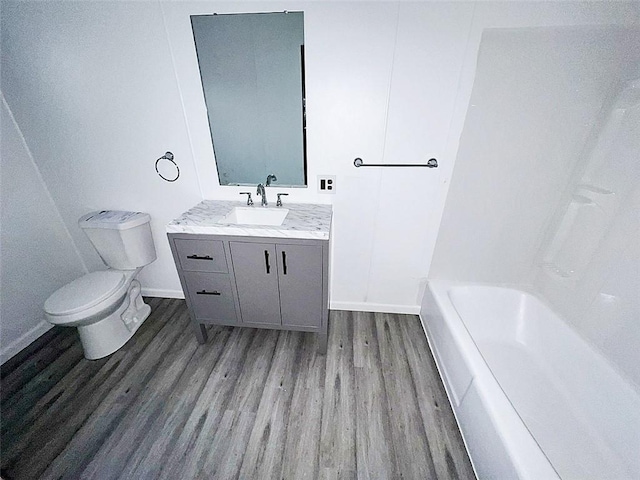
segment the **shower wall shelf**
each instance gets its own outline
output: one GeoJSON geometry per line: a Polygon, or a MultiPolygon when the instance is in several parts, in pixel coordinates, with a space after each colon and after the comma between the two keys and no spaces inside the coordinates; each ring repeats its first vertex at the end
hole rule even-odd
{"type": "Polygon", "coordinates": [[[564,214],[548,247],[543,264],[551,272],[561,277],[579,279],[584,271],[592,260],[601,242],[618,207],[618,201],[615,193],[607,189],[593,185],[585,184],[579,184],[574,189],[573,194],[564,214]]]}
{"type": "Polygon", "coordinates": [[[364,164],[363,160],[359,157],[354,160],[354,166],[358,168],[359,167],[417,167],[438,168],[438,161],[434,158],[429,159],[426,164],[364,164]]]}

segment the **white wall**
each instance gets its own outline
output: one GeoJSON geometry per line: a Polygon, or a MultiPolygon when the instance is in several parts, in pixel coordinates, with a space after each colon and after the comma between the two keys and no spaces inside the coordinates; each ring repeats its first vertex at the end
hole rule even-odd
{"type": "Polygon", "coordinates": [[[0,114],[1,135],[0,154],[1,162],[0,191],[1,195],[0,204],[0,363],[4,362],[53,326],[45,321],[42,307],[47,297],[61,286],[87,272],[57,210],[1,93],[0,114]]]}
{"type": "Polygon", "coordinates": [[[77,223],[79,217],[92,210],[113,209],[150,212],[158,260],[144,269],[140,277],[142,284],[160,295],[173,294],[180,288],[163,227],[172,219],[201,200],[180,98],[159,4],[148,2],[50,2],[2,2],[2,85],[4,93],[67,227],[90,270],[106,268],[77,223]],[[176,183],[167,183],[155,174],[154,163],[167,150],[173,151],[182,175],[176,183]]]}
{"type": "Polygon", "coordinates": [[[2,3],[3,83],[5,94],[64,219],[91,270],[102,266],[74,222],[80,215],[93,208],[120,208],[150,212],[159,257],[140,277],[148,293],[167,295],[179,293],[179,284],[163,230],[167,222],[203,198],[237,198],[240,188],[218,186],[189,20],[189,14],[221,12],[305,10],[309,189],[289,189],[288,201],[334,203],[331,297],[333,308],[417,312],[428,271],[472,87],[480,35],[484,27],[615,22],[630,18],[630,5],[455,2],[245,2],[82,2],[2,3]],[[152,163],[167,150],[175,152],[182,174],[178,183],[166,184],[155,175],[152,163]],[[371,163],[423,163],[432,156],[440,161],[439,169],[354,169],[355,156],[371,163]],[[337,175],[336,195],[318,195],[314,180],[319,173],[337,175]]]}
{"type": "Polygon", "coordinates": [[[438,218],[430,215],[443,207],[444,195],[436,188],[446,180],[447,169],[402,171],[353,168],[353,158],[360,156],[369,162],[422,162],[434,155],[446,166],[445,146],[473,5],[450,3],[432,5],[384,3],[163,3],[9,3],[3,10],[4,83],[7,96],[61,212],[91,269],[102,267],[75,223],[79,216],[92,208],[119,208],[148,211],[152,215],[159,260],[143,272],[142,281],[149,291],[163,295],[180,289],[163,231],[164,224],[203,198],[237,198],[240,188],[218,186],[189,20],[189,14],[231,11],[305,10],[310,189],[290,189],[289,201],[334,202],[335,211],[332,289],[332,304],[341,307],[416,311],[419,300],[420,281],[427,276],[424,242],[433,242],[438,218]],[[183,177],[174,184],[165,184],[154,174],[153,161],[167,149],[175,152],[183,177]],[[321,173],[338,175],[336,196],[317,195],[314,179],[321,173]],[[428,216],[424,219],[424,204],[430,204],[428,216]]]}
{"type": "Polygon", "coordinates": [[[545,28],[485,29],[479,53],[474,87],[457,157],[456,167],[443,215],[430,273],[430,277],[494,283],[528,283],[532,265],[543,240],[543,235],[576,165],[580,161],[589,133],[598,123],[601,110],[616,83],[620,80],[630,52],[624,45],[625,31],[597,27],[549,27],[545,28]]]}
{"type": "Polygon", "coordinates": [[[437,187],[447,178],[446,170],[354,169],[353,159],[360,156],[368,163],[423,163],[434,155],[445,165],[453,159],[444,157],[450,120],[473,10],[472,3],[423,4],[371,2],[317,3],[198,3],[180,2],[163,4],[172,49],[204,197],[236,199],[241,188],[219,187],[215,167],[189,20],[189,14],[250,11],[305,10],[308,156],[310,187],[306,189],[287,189],[289,201],[333,203],[334,207],[331,295],[332,308],[398,311],[416,311],[428,265],[424,244],[432,240],[439,219],[431,214],[442,208],[444,197],[437,187]],[[315,181],[318,174],[337,174],[337,194],[330,196],[318,194],[315,181]]]}

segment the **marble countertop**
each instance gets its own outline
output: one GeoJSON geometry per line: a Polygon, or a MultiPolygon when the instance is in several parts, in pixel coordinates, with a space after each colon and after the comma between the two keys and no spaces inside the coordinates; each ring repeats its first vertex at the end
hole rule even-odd
{"type": "MultiPolygon", "coordinates": [[[[169,223],[166,228],[167,233],[210,234],[237,236],[270,237],[283,238],[314,239],[328,240],[331,226],[332,210],[332,205],[290,203],[286,203],[282,208],[287,208],[289,212],[281,225],[277,226],[231,224],[218,222],[235,207],[247,207],[246,202],[238,201],[204,200],[169,223]]],[[[258,204],[251,207],[258,209],[266,208],[275,209],[280,208],[275,206],[262,207],[258,204]]]]}

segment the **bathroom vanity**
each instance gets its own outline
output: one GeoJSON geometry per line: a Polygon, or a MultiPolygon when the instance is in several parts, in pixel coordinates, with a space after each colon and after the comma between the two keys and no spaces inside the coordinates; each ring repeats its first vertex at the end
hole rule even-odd
{"type": "Polygon", "coordinates": [[[320,350],[325,353],[327,344],[329,247],[332,209],[331,205],[289,204],[284,207],[268,206],[248,206],[243,202],[205,200],[170,223],[167,227],[169,241],[197,339],[201,344],[206,342],[206,324],[292,330],[315,332],[320,336],[320,350]]]}

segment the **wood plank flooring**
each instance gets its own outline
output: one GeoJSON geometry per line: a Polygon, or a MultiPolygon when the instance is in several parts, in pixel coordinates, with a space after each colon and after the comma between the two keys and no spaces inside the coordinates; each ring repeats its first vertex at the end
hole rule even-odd
{"type": "Polygon", "coordinates": [[[192,479],[209,478],[232,479],[474,479],[473,472],[417,316],[335,311],[330,313],[328,354],[318,355],[316,335],[307,333],[210,326],[208,343],[199,346],[188,322],[184,300],[148,298],[153,312],[131,341],[110,357],[94,361],[85,360],[74,328],[55,328],[2,366],[1,415],[1,462],[3,479],[192,479]]]}

